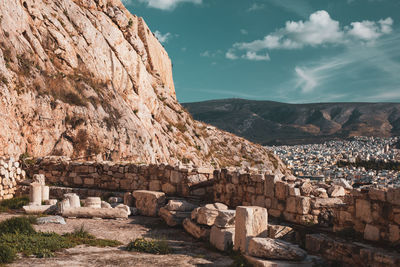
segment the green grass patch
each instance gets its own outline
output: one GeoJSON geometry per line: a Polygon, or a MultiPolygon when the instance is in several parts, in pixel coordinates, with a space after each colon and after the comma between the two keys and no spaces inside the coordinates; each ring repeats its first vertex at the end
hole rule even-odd
{"type": "Polygon", "coordinates": [[[29,204],[29,198],[26,196],[22,196],[24,197],[18,197],[10,199],[0,201],[0,212],[7,212],[11,210],[16,210],[20,209],[24,206],[29,204]]]}
{"type": "Polygon", "coordinates": [[[0,253],[0,264],[9,263],[15,259],[15,253],[21,253],[25,256],[29,256],[33,255],[40,258],[54,256],[54,253],[63,249],[71,248],[80,245],[84,245],[102,247],[114,247],[122,245],[119,241],[102,239],[97,239],[86,231],[83,226],[71,233],[61,235],[54,233],[50,233],[36,232],[33,228],[31,224],[35,222],[35,217],[16,217],[7,220],[0,223],[0,251],[4,246],[4,255],[0,253]]]}
{"type": "Polygon", "coordinates": [[[14,250],[10,247],[9,246],[0,244],[0,266],[1,264],[12,263],[16,258],[16,254],[14,250]]]}
{"type": "Polygon", "coordinates": [[[165,240],[153,239],[137,238],[137,239],[129,243],[126,249],[129,251],[134,251],[160,255],[161,254],[169,254],[173,252],[173,249],[169,246],[167,241],[165,240]]]}

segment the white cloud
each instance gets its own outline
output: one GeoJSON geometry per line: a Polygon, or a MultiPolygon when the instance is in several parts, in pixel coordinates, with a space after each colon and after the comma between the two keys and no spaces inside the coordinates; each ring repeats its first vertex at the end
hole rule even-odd
{"type": "Polygon", "coordinates": [[[378,22],[370,21],[366,20],[361,22],[355,22],[351,23],[351,27],[347,33],[355,37],[366,41],[375,40],[384,34],[388,34],[392,32],[393,19],[389,17],[390,18],[388,18],[384,20],[379,20],[378,22]]]}
{"type": "Polygon", "coordinates": [[[234,54],[234,53],[231,49],[227,51],[225,55],[227,59],[234,60],[238,59],[238,56],[234,54]]]}
{"type": "Polygon", "coordinates": [[[251,5],[247,10],[249,12],[263,9],[266,7],[264,6],[266,5],[262,4],[255,3],[251,5]]]}
{"type": "Polygon", "coordinates": [[[296,87],[301,89],[303,93],[308,93],[312,91],[318,84],[317,78],[315,76],[311,70],[311,72],[306,70],[296,66],[295,71],[298,77],[296,87]]]}
{"type": "Polygon", "coordinates": [[[172,10],[176,8],[179,4],[186,3],[201,4],[202,2],[202,0],[139,0],[139,2],[145,3],[149,7],[155,8],[163,10],[172,10]]]}
{"type": "Polygon", "coordinates": [[[213,58],[218,56],[224,52],[220,50],[215,51],[211,51],[207,50],[201,53],[200,54],[201,57],[206,57],[213,58]]]}
{"type": "Polygon", "coordinates": [[[272,33],[267,35],[262,39],[249,42],[235,43],[229,52],[236,54],[241,50],[245,51],[244,54],[248,52],[258,52],[263,50],[284,49],[300,49],[307,46],[314,47],[328,45],[342,45],[357,42],[371,42],[384,35],[392,32],[393,19],[389,18],[377,22],[371,21],[353,22],[348,26],[341,28],[339,22],[331,18],[327,11],[321,10],[310,15],[308,20],[304,21],[287,21],[284,28],[281,28],[272,33]]]}
{"type": "Polygon", "coordinates": [[[154,34],[158,40],[162,43],[164,43],[168,42],[168,41],[172,36],[172,34],[168,32],[164,34],[163,34],[159,31],[158,30],[154,32],[154,34]]]}
{"type": "Polygon", "coordinates": [[[269,55],[268,53],[264,55],[260,55],[255,52],[249,51],[244,55],[242,55],[242,58],[247,59],[253,61],[269,61],[270,59],[269,55]]]}
{"type": "Polygon", "coordinates": [[[248,31],[244,29],[241,29],[240,32],[241,34],[246,35],[248,34],[248,31]]]}

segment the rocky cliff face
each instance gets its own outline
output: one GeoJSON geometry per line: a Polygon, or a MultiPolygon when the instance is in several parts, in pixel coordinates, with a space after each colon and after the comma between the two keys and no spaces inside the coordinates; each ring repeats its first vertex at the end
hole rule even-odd
{"type": "Polygon", "coordinates": [[[202,123],[193,120],[176,100],[170,60],[167,53],[142,19],[129,13],[119,0],[12,0],[0,2],[0,155],[16,156],[25,152],[34,156],[60,155],[76,158],[89,156],[117,160],[128,160],[145,163],[191,163],[202,166],[209,165],[257,165],[285,171],[280,161],[261,147],[202,123]]]}

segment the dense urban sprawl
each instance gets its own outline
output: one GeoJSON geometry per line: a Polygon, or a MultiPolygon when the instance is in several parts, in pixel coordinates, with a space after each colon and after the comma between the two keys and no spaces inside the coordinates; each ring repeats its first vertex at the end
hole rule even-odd
{"type": "Polygon", "coordinates": [[[367,161],[400,162],[400,149],[396,149],[396,145],[400,141],[400,137],[383,138],[369,137],[355,137],[351,140],[331,141],[320,144],[315,144],[288,146],[274,146],[270,147],[287,165],[292,171],[295,176],[313,179],[330,180],[342,178],[352,181],[355,184],[374,184],[386,186],[391,184],[400,185],[400,172],[396,170],[373,170],[362,167],[348,166],[340,167],[336,164],[340,161],[355,163],[360,160],[367,161]]]}

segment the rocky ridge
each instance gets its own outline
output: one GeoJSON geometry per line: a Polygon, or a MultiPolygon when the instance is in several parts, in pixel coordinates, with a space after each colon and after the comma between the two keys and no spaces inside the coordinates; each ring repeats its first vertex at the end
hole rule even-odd
{"type": "Polygon", "coordinates": [[[172,65],[167,53],[150,30],[142,18],[132,15],[119,0],[88,0],[22,1],[0,1],[0,148],[0,155],[15,156],[25,153],[37,157],[52,155],[86,159],[90,158],[120,160],[128,160],[139,163],[190,163],[200,166],[255,166],[286,171],[281,161],[262,147],[193,119],[176,100],[172,72],[172,65]]]}

